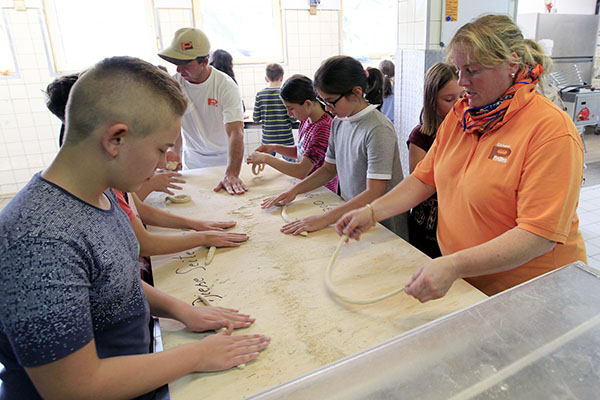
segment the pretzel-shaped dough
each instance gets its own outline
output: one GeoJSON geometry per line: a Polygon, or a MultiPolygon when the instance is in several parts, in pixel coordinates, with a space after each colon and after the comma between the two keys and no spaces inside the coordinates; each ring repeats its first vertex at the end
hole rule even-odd
{"type": "Polygon", "coordinates": [[[259,175],[259,173],[263,171],[265,167],[264,164],[265,163],[254,163],[252,166],[252,173],[255,175],[259,175]]]}

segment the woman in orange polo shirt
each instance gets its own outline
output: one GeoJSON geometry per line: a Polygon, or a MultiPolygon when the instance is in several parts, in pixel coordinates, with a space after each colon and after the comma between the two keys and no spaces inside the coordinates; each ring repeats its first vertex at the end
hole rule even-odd
{"type": "Polygon", "coordinates": [[[413,173],[387,194],[369,205],[346,214],[337,222],[337,231],[356,239],[376,221],[404,212],[437,192],[438,198],[438,240],[443,256],[427,262],[416,272],[406,286],[405,292],[423,302],[444,296],[454,281],[462,277],[489,296],[564,265],[579,260],[586,262],[585,246],[576,212],[583,175],[583,146],[577,130],[570,118],[536,90],[549,60],[535,42],[525,39],[517,25],[508,16],[486,15],[460,27],[446,50],[448,61],[456,66],[459,72],[459,85],[465,88],[465,97],[457,102],[440,127],[432,147],[413,173]]]}

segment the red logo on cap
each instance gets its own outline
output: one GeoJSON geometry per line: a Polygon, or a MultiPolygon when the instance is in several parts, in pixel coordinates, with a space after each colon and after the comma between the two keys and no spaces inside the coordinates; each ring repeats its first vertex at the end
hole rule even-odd
{"type": "Polygon", "coordinates": [[[186,41],[188,42],[182,42],[181,45],[181,49],[184,51],[188,50],[193,49],[193,43],[190,41],[186,41]]]}
{"type": "Polygon", "coordinates": [[[218,104],[218,100],[216,99],[208,98],[208,105],[211,106],[217,106],[218,104]]]}

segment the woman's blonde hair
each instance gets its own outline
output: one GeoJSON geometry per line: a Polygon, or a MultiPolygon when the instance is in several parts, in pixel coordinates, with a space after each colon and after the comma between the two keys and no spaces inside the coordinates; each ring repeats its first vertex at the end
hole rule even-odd
{"type": "Polygon", "coordinates": [[[458,80],[458,76],[455,68],[448,64],[440,62],[430,67],[427,72],[425,78],[423,107],[421,112],[420,121],[422,125],[420,129],[421,133],[430,136],[435,136],[437,130],[443,119],[438,115],[437,104],[437,99],[438,93],[446,84],[452,80],[458,80]]]}
{"type": "MultiPolygon", "coordinates": [[[[540,64],[547,72],[551,66],[551,59],[545,55],[540,45],[532,40],[524,38],[520,29],[508,15],[485,15],[459,28],[446,49],[446,57],[448,62],[454,64],[454,50],[466,48],[472,50],[473,61],[487,68],[493,68],[505,62],[512,62],[517,61],[519,65],[519,71],[540,64]],[[519,59],[515,60],[511,53],[516,53],[519,59]]],[[[541,88],[542,84],[537,86],[541,88]]]]}

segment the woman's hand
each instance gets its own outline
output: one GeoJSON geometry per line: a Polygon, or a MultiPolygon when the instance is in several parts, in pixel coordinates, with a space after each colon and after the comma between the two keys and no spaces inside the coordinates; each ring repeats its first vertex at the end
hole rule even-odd
{"type": "Polygon", "coordinates": [[[261,205],[261,209],[266,209],[275,206],[282,206],[287,204],[291,202],[296,198],[297,194],[291,189],[282,193],[277,196],[268,198],[263,201],[261,205]]]}
{"type": "Polygon", "coordinates": [[[285,225],[281,228],[281,232],[288,234],[292,234],[297,235],[303,232],[311,232],[320,230],[326,228],[329,224],[325,217],[321,215],[317,216],[311,216],[297,220],[291,222],[285,225]]]}
{"type": "Polygon", "coordinates": [[[427,301],[443,297],[447,292],[455,280],[461,278],[458,272],[452,255],[433,259],[424,264],[412,277],[405,287],[405,293],[414,297],[418,300],[423,303],[427,301]]]}
{"type": "Polygon", "coordinates": [[[340,236],[347,235],[352,239],[359,240],[361,234],[366,232],[374,225],[373,216],[370,209],[367,206],[347,212],[336,222],[336,231],[340,236]]]}
{"type": "Polygon", "coordinates": [[[224,332],[209,336],[193,345],[198,349],[199,359],[194,371],[203,372],[222,371],[233,367],[237,365],[246,363],[258,357],[260,351],[266,348],[270,342],[270,338],[263,335],[247,335],[231,336],[233,328],[230,323],[224,332]]]}

